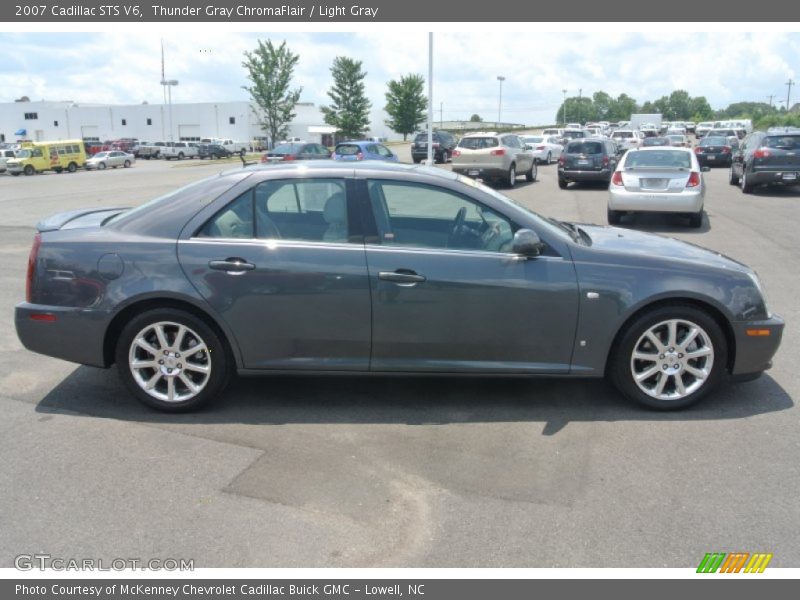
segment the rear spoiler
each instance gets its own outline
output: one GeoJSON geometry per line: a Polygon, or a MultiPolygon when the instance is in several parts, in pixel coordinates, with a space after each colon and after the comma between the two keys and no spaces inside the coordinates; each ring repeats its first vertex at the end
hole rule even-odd
{"type": "Polygon", "coordinates": [[[39,232],[53,231],[63,229],[68,229],[99,226],[106,220],[111,217],[129,210],[129,207],[118,208],[105,207],[103,208],[93,208],[81,209],[59,213],[48,217],[37,223],[36,227],[39,232]]]}

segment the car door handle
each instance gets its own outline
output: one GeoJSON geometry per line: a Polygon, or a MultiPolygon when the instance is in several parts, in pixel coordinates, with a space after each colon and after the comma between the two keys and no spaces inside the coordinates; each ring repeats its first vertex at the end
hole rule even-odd
{"type": "Polygon", "coordinates": [[[211,269],[225,271],[232,274],[240,274],[246,271],[251,271],[256,268],[254,264],[248,262],[244,259],[237,257],[230,257],[223,260],[211,260],[208,264],[211,269]]]}
{"type": "Polygon", "coordinates": [[[399,269],[393,272],[383,271],[379,272],[378,276],[380,280],[388,281],[403,285],[412,285],[426,281],[425,277],[409,270],[399,269]]]}

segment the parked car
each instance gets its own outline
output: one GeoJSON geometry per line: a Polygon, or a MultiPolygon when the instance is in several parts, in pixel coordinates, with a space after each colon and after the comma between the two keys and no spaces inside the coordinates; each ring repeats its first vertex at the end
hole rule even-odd
{"type": "Polygon", "coordinates": [[[330,157],[335,160],[348,161],[362,161],[367,160],[391,162],[399,162],[398,156],[394,153],[385,145],[371,141],[365,140],[360,141],[351,141],[338,143],[330,157]]]}
{"type": "Polygon", "coordinates": [[[86,160],[85,168],[88,170],[94,169],[103,170],[109,167],[114,168],[121,167],[128,168],[134,164],[136,160],[135,155],[120,151],[104,151],[96,154],[86,160]]]}
{"type": "Polygon", "coordinates": [[[611,178],[609,187],[608,218],[609,224],[617,224],[625,213],[647,212],[678,213],[688,216],[691,227],[700,227],[702,223],[705,187],[702,171],[707,171],[708,167],[701,168],[694,153],[688,148],[668,147],[670,148],[654,147],[628,151],[620,161],[611,178]]]}
{"type": "Polygon", "coordinates": [[[6,148],[4,149],[0,149],[0,173],[6,172],[7,168],[7,161],[16,157],[15,150],[6,148]]]}
{"type": "Polygon", "coordinates": [[[525,148],[519,137],[513,134],[476,133],[463,136],[453,153],[452,162],[453,172],[472,177],[500,183],[512,188],[516,183],[517,177],[524,174],[528,182],[536,181],[538,171],[533,152],[525,148]]]}
{"type": "Polygon", "coordinates": [[[732,138],[716,136],[708,136],[700,140],[694,151],[700,166],[713,166],[717,165],[726,166],[731,166],[732,152],[731,140],[736,138],[732,138]]]}
{"type": "MultiPolygon", "coordinates": [[[[444,131],[434,131],[432,135],[433,157],[435,162],[445,163],[450,159],[457,144],[457,140],[454,135],[444,131]]],[[[411,145],[411,153],[413,162],[418,163],[427,159],[427,152],[428,136],[427,131],[416,135],[411,145]]]]}
{"type": "Polygon", "coordinates": [[[171,159],[181,160],[185,158],[199,158],[199,152],[197,144],[193,142],[175,142],[161,147],[159,156],[167,160],[173,160],[171,159]]]}
{"type": "Polygon", "coordinates": [[[639,130],[623,129],[619,129],[612,132],[611,139],[613,140],[622,148],[626,150],[639,147],[642,145],[644,138],[643,134],[639,130]]]}
{"type": "Polygon", "coordinates": [[[565,147],[560,143],[560,139],[556,136],[543,136],[521,136],[522,141],[533,154],[535,160],[541,164],[551,164],[555,156],[556,161],[565,147]]]}
{"type": "Polygon", "coordinates": [[[642,140],[641,141],[640,147],[665,146],[670,146],[671,142],[669,138],[662,136],[660,137],[649,137],[642,140]]]}
{"type": "Polygon", "coordinates": [[[200,159],[208,158],[211,159],[216,159],[227,158],[233,155],[231,151],[219,144],[208,143],[206,144],[202,143],[198,145],[198,154],[200,159]]]}
{"type": "Polygon", "coordinates": [[[654,409],[680,409],[698,401],[726,379],[751,380],[768,368],[781,340],[784,322],[769,312],[757,275],[745,265],[694,245],[642,232],[560,222],[540,216],[487,187],[443,170],[374,162],[355,164],[320,161],[239,168],[199,181],[134,209],[95,207],[53,215],[38,224],[28,263],[25,301],[15,306],[16,331],[23,345],[31,351],[100,368],[116,364],[125,386],[140,401],[163,411],[190,411],[221,394],[232,374],[341,372],[397,375],[413,373],[595,377],[608,376],[626,397],[654,409]]]}
{"type": "Polygon", "coordinates": [[[757,131],[746,136],[740,147],[733,152],[729,180],[732,185],[741,185],[742,193],[751,193],[756,186],[765,185],[774,185],[795,186],[800,184],[800,131],[777,133],[757,131]]]}
{"type": "Polygon", "coordinates": [[[262,153],[260,161],[264,163],[299,160],[314,160],[329,159],[331,154],[328,148],[317,143],[298,142],[282,143],[269,151],[262,153]]]}
{"type": "Polygon", "coordinates": [[[568,143],[558,161],[558,184],[561,189],[566,189],[570,182],[608,182],[618,162],[617,147],[613,141],[607,139],[589,138],[582,140],[574,140],[568,143]]]}

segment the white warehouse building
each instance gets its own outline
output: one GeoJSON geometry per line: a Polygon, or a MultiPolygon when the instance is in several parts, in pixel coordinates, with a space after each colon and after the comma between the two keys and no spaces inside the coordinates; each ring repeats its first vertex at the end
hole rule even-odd
{"type": "MultiPolygon", "coordinates": [[[[0,142],[13,142],[23,139],[35,141],[69,139],[86,139],[104,141],[126,138],[134,138],[144,141],[198,141],[203,138],[223,138],[247,143],[265,136],[250,103],[245,101],[229,102],[175,103],[171,105],[155,104],[107,105],[77,103],[70,101],[18,101],[0,103],[0,142]]],[[[322,136],[332,134],[334,129],[324,123],[322,112],[312,103],[298,103],[295,108],[296,116],[289,128],[288,137],[296,137],[304,140],[322,142],[322,136]]]]}

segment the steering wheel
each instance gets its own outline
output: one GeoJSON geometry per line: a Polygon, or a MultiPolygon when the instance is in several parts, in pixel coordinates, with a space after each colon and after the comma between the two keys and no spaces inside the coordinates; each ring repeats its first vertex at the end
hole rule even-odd
{"type": "Polygon", "coordinates": [[[460,236],[462,227],[463,227],[466,217],[466,207],[461,207],[458,211],[454,219],[449,238],[448,239],[448,246],[452,245],[457,241],[460,236]]]}

